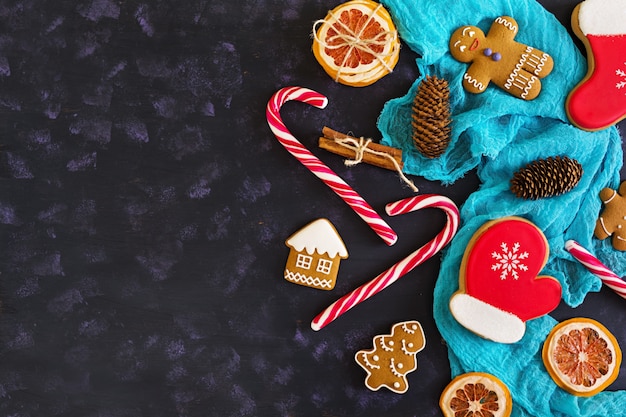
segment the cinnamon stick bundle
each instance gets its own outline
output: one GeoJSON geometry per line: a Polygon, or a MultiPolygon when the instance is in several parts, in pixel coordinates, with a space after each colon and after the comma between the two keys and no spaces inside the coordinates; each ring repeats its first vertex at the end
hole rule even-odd
{"type": "MultiPolygon", "coordinates": [[[[365,144],[362,138],[358,138],[338,132],[325,126],[322,130],[323,137],[319,137],[319,147],[333,153],[344,157],[353,159],[357,157],[357,152],[356,148],[365,144]],[[353,142],[357,146],[350,146],[353,142]]],[[[395,171],[403,168],[402,157],[402,150],[369,141],[363,151],[361,162],[367,163],[382,168],[395,171]],[[395,160],[396,164],[391,160],[395,160]]]]}

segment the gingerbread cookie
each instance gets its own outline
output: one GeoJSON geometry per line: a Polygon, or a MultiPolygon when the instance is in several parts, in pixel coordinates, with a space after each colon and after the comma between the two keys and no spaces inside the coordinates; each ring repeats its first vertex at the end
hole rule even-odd
{"type": "Polygon", "coordinates": [[[618,376],[622,355],[621,350],[616,339],[610,331],[600,323],[591,319],[578,317],[565,321],[557,325],[549,334],[542,350],[542,356],[546,369],[557,385],[574,395],[583,396],[593,396],[608,387],[618,376]]]}
{"type": "Polygon", "coordinates": [[[359,350],[354,357],[356,361],[368,374],[364,383],[371,391],[376,391],[382,387],[385,387],[396,393],[405,393],[408,389],[408,383],[406,375],[417,368],[416,354],[425,347],[425,337],[420,323],[416,321],[406,321],[394,325],[390,335],[379,335],[374,337],[372,350],[359,350]]]}
{"type": "Polygon", "coordinates": [[[587,74],[568,96],[566,104],[566,110],[571,123],[582,129],[592,131],[603,129],[615,124],[626,117],[626,60],[623,53],[626,48],[626,0],[586,0],[576,6],[572,14],[572,29],[585,46],[587,54],[588,68],[587,74]]]}
{"type": "Polygon", "coordinates": [[[335,286],[340,260],[348,257],[348,252],[338,232],[328,219],[320,218],[302,228],[287,239],[286,244],[290,250],[283,276],[289,282],[324,290],[332,290],[335,286]]]}
{"type": "Polygon", "coordinates": [[[507,386],[499,379],[493,375],[481,372],[471,372],[457,376],[444,390],[440,398],[439,405],[445,417],[469,417],[473,416],[478,417],[506,417],[510,416],[512,408],[512,400],[510,392],[507,386]]]}
{"type": "Polygon", "coordinates": [[[510,216],[488,222],[476,231],[469,243],[464,254],[459,272],[460,290],[450,299],[450,309],[456,320],[466,328],[487,339],[503,343],[514,343],[520,340],[525,332],[525,322],[549,313],[559,305],[561,297],[561,285],[554,277],[538,275],[548,260],[549,252],[548,242],[539,228],[529,221],[519,217],[510,216]]]}
{"type": "Polygon", "coordinates": [[[450,38],[449,48],[453,57],[460,62],[471,63],[463,78],[463,85],[466,90],[473,93],[483,93],[489,84],[493,83],[516,97],[527,100],[531,100],[537,97],[542,89],[540,79],[546,76],[553,70],[553,60],[547,53],[515,41],[514,38],[518,31],[518,24],[512,17],[502,16],[495,19],[487,35],[479,28],[475,26],[464,26],[456,30],[450,38]]]}
{"type": "Polygon", "coordinates": [[[626,180],[620,184],[618,191],[608,188],[601,189],[599,196],[604,206],[604,208],[596,222],[594,233],[595,237],[601,240],[611,237],[611,241],[614,249],[622,251],[626,251],[626,180]]]}

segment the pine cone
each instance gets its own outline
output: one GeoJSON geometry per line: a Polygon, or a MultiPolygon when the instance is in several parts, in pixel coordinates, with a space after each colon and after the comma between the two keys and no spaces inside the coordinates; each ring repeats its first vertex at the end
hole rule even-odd
{"type": "Polygon", "coordinates": [[[412,138],[417,149],[425,156],[429,158],[435,158],[440,156],[444,153],[450,142],[450,128],[449,89],[448,82],[435,76],[428,76],[419,84],[412,106],[412,123],[413,131],[412,138]]]}
{"type": "Polygon", "coordinates": [[[536,200],[536,199],[560,195],[570,191],[579,183],[583,173],[582,165],[574,159],[556,156],[537,160],[530,163],[516,172],[511,181],[511,190],[517,197],[536,200]]]}

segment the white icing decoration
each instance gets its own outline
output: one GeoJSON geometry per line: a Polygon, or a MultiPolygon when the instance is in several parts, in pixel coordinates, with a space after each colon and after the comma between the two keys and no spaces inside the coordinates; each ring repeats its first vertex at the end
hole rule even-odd
{"type": "MultiPolygon", "coordinates": [[[[393,348],[386,345],[385,344],[383,337],[380,337],[379,340],[380,345],[382,349],[388,352],[393,352],[393,348]]],[[[394,343],[390,343],[391,346],[394,343]]]]}
{"type": "Polygon", "coordinates": [[[309,276],[303,274],[299,272],[292,272],[285,268],[284,278],[289,281],[297,284],[311,286],[319,288],[326,288],[331,289],[333,286],[333,279],[321,279],[317,277],[309,276]]]}
{"type": "Polygon", "coordinates": [[[406,333],[410,334],[414,334],[416,329],[417,329],[417,325],[413,324],[410,329],[409,327],[408,329],[407,323],[403,323],[402,326],[402,330],[406,333]]]}
{"type": "Polygon", "coordinates": [[[540,56],[535,53],[535,49],[527,45],[526,51],[529,55],[525,64],[535,69],[532,71],[535,75],[539,75],[542,71],[545,64],[549,58],[548,54],[544,53],[540,56]]]}
{"type": "Polygon", "coordinates": [[[296,251],[301,252],[305,249],[308,254],[312,254],[316,252],[319,254],[328,254],[332,259],[338,255],[342,258],[346,258],[348,254],[347,250],[342,240],[333,225],[326,219],[320,218],[304,227],[290,237],[286,242],[288,246],[293,247],[296,251]]]}
{"type": "Polygon", "coordinates": [[[599,219],[600,224],[603,230],[607,236],[611,236],[612,234],[612,233],[611,231],[610,233],[605,225],[604,220],[602,216],[600,216],[599,219]]]}
{"type": "Polygon", "coordinates": [[[503,17],[499,17],[495,19],[496,23],[497,23],[502,25],[508,29],[514,32],[517,32],[517,26],[507,19],[506,19],[503,17]]]}
{"type": "Polygon", "coordinates": [[[518,242],[514,243],[510,250],[508,246],[504,241],[500,244],[501,251],[499,252],[494,251],[491,256],[496,262],[491,265],[491,271],[501,271],[500,278],[502,280],[506,280],[509,276],[516,280],[519,278],[518,271],[527,271],[528,267],[523,263],[521,261],[529,258],[529,253],[526,251],[520,253],[520,245],[518,242]]]}
{"type": "Polygon", "coordinates": [[[398,388],[400,387],[400,383],[398,382],[394,382],[394,388],[398,388]]]}
{"type": "MultiPolygon", "coordinates": [[[[361,356],[362,356],[364,362],[367,367],[373,369],[380,369],[380,366],[378,365],[373,364],[370,362],[369,361],[367,357],[366,352],[363,352],[361,356]]],[[[374,360],[376,360],[377,356],[374,356],[374,360]]]]}
{"type": "Polygon", "coordinates": [[[464,293],[457,293],[450,299],[450,310],[452,314],[459,323],[468,329],[479,335],[491,340],[502,343],[514,343],[520,340],[523,336],[525,332],[525,323],[515,315],[504,311],[485,302],[464,293]]]}
{"type": "Polygon", "coordinates": [[[598,35],[602,36],[626,34],[626,5],[624,0],[584,0],[580,5],[578,17],[578,24],[584,35],[598,35]]]}
{"type": "Polygon", "coordinates": [[[617,196],[617,192],[615,190],[611,190],[613,191],[613,194],[606,200],[602,202],[605,204],[606,204],[610,202],[617,196]]]}
{"type": "Polygon", "coordinates": [[[396,369],[395,361],[393,357],[392,359],[391,357],[389,367],[392,374],[398,377],[402,377],[403,375],[399,372],[396,369]]]}
{"type": "Polygon", "coordinates": [[[620,90],[623,89],[625,90],[625,96],[626,94],[626,70],[625,72],[626,66],[626,61],[624,64],[625,67],[623,69],[621,68],[616,69],[615,74],[619,77],[617,82],[616,83],[616,89],[620,90]]]}
{"type": "Polygon", "coordinates": [[[379,356],[378,355],[374,355],[372,359],[375,361],[378,361],[379,360],[379,356]]]}
{"type": "Polygon", "coordinates": [[[528,54],[522,54],[520,61],[517,63],[514,69],[509,76],[505,84],[505,89],[510,89],[514,82],[514,81],[518,79],[518,74],[522,67],[526,59],[527,55],[528,54]]]}
{"type": "Polygon", "coordinates": [[[524,92],[521,96],[521,98],[526,98],[530,89],[531,89],[534,82],[538,80],[538,78],[534,76],[532,76],[528,82],[528,83],[525,89],[524,88],[524,92]]]}
{"type": "Polygon", "coordinates": [[[404,355],[412,355],[414,354],[407,349],[410,348],[411,348],[413,344],[411,343],[407,345],[405,340],[403,338],[402,342],[402,346],[401,349],[404,355]]]}
{"type": "Polygon", "coordinates": [[[465,73],[463,77],[466,80],[472,85],[478,89],[479,91],[483,91],[485,88],[485,86],[477,80],[471,77],[469,74],[465,73]]]}
{"type": "Polygon", "coordinates": [[[540,62],[537,66],[536,70],[534,71],[535,75],[539,75],[543,69],[543,67],[548,59],[549,57],[549,55],[545,53],[543,53],[542,58],[541,56],[540,62]]]}

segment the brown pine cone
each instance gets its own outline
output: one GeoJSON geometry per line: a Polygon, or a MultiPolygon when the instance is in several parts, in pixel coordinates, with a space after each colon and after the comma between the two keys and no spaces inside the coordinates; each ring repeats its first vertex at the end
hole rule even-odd
{"type": "Polygon", "coordinates": [[[412,106],[412,123],[413,131],[412,138],[417,149],[425,156],[429,158],[435,158],[440,156],[444,153],[448,146],[450,141],[450,126],[449,89],[448,82],[435,76],[427,76],[419,85],[412,106]]]}
{"type": "Polygon", "coordinates": [[[536,200],[540,198],[549,197],[560,195],[570,191],[579,183],[583,173],[582,165],[574,159],[556,156],[537,160],[530,163],[516,172],[511,181],[510,189],[517,197],[536,200]]]}

